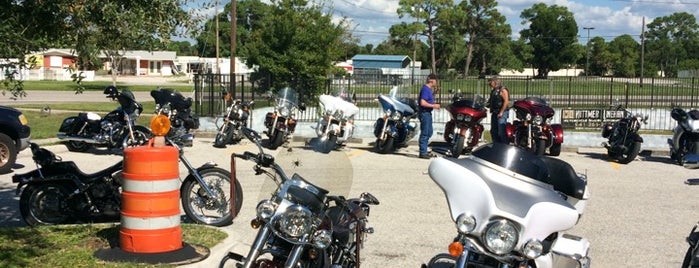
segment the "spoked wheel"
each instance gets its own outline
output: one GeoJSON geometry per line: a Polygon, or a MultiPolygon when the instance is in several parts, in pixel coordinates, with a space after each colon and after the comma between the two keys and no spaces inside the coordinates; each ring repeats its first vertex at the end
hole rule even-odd
{"type": "MultiPolygon", "coordinates": [[[[231,194],[230,172],[220,168],[207,168],[209,169],[200,170],[199,173],[208,187],[213,192],[214,196],[210,196],[207,191],[203,188],[193,176],[188,176],[182,186],[181,193],[182,205],[187,216],[196,223],[205,224],[215,226],[224,226],[229,225],[233,222],[233,217],[230,213],[231,194]]],[[[240,183],[235,180],[236,211],[240,211],[242,205],[243,193],[240,183]]]]}
{"type": "Polygon", "coordinates": [[[17,148],[14,143],[12,139],[8,136],[4,134],[0,133],[0,174],[2,174],[10,172],[12,167],[16,161],[17,153],[17,148]]]}
{"type": "Polygon", "coordinates": [[[48,184],[31,185],[24,189],[20,198],[20,212],[25,222],[30,226],[74,223],[74,220],[69,212],[67,201],[71,191],[63,185],[54,183],[46,183],[48,184]]]}
{"type": "Polygon", "coordinates": [[[65,144],[68,150],[72,152],[85,152],[92,148],[92,145],[85,142],[77,141],[69,141],[65,143],[65,144]]]}

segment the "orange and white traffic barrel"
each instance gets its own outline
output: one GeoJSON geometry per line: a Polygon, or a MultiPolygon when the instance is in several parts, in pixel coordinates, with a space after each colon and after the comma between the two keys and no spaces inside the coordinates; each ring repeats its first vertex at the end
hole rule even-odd
{"type": "Polygon", "coordinates": [[[153,139],[149,145],[124,149],[124,158],[121,217],[120,246],[123,251],[137,253],[160,253],[178,250],[183,247],[180,223],[179,186],[180,186],[179,175],[178,150],[171,146],[153,146],[153,139]]]}

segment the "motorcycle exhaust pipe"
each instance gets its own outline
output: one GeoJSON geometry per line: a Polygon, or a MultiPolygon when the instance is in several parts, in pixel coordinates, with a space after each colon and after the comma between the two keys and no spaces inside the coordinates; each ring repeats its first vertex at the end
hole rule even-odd
{"type": "Polygon", "coordinates": [[[65,134],[57,134],[57,138],[62,141],[73,141],[84,142],[90,144],[102,144],[102,143],[90,138],[76,137],[65,134]]]}

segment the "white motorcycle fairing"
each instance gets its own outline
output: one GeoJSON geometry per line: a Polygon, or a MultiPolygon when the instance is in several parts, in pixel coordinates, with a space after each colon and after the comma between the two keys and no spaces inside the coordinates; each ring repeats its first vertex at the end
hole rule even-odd
{"type": "Polygon", "coordinates": [[[338,116],[335,119],[345,124],[344,126],[345,130],[343,135],[337,137],[340,143],[348,140],[352,137],[353,129],[353,124],[347,121],[359,112],[359,108],[355,105],[343,99],[343,98],[325,94],[320,96],[319,97],[320,107],[319,107],[321,115],[315,128],[316,130],[316,134],[320,137],[324,136],[325,132],[321,126],[328,126],[328,131],[333,131],[339,134],[342,130],[342,127],[336,124],[331,124],[329,125],[324,115],[338,116]]]}
{"type": "MultiPolygon", "coordinates": [[[[519,227],[519,237],[513,251],[521,251],[525,243],[531,240],[543,241],[552,234],[570,229],[575,226],[585,207],[585,203],[589,196],[586,185],[563,186],[568,193],[564,195],[561,191],[555,190],[552,184],[544,182],[549,175],[546,165],[530,168],[526,165],[544,164],[541,162],[530,162],[521,157],[536,157],[532,155],[516,155],[516,149],[506,150],[502,157],[514,165],[527,166],[528,174],[521,174],[474,156],[459,159],[447,158],[436,158],[429,165],[429,175],[444,192],[450,209],[452,220],[456,221],[457,217],[462,214],[473,216],[476,221],[476,228],[467,236],[474,237],[481,237],[489,223],[503,218],[515,222],[519,227]]],[[[589,242],[583,238],[563,234],[558,236],[549,251],[535,259],[538,267],[560,267],[561,264],[573,263],[584,256],[589,264],[588,254],[589,242]]],[[[577,177],[583,180],[584,175],[577,177]]]]}

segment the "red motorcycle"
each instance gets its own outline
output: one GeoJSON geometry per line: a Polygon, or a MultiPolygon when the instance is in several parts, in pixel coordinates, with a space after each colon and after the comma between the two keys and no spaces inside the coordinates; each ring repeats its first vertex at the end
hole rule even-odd
{"type": "Polygon", "coordinates": [[[480,122],[488,115],[484,105],[485,101],[482,97],[472,94],[465,96],[459,92],[453,94],[452,103],[446,108],[451,116],[451,120],[447,122],[445,126],[444,137],[445,141],[450,145],[449,149],[452,157],[457,157],[465,152],[470,152],[478,143],[484,130],[483,126],[480,122]]]}
{"type": "Polygon", "coordinates": [[[547,103],[544,99],[537,97],[528,97],[521,100],[515,101],[513,105],[516,114],[516,118],[512,123],[508,123],[506,127],[506,133],[509,141],[516,146],[522,147],[531,151],[538,155],[543,155],[548,148],[550,156],[560,156],[561,146],[563,142],[563,129],[561,124],[550,124],[555,112],[547,103]]]}

